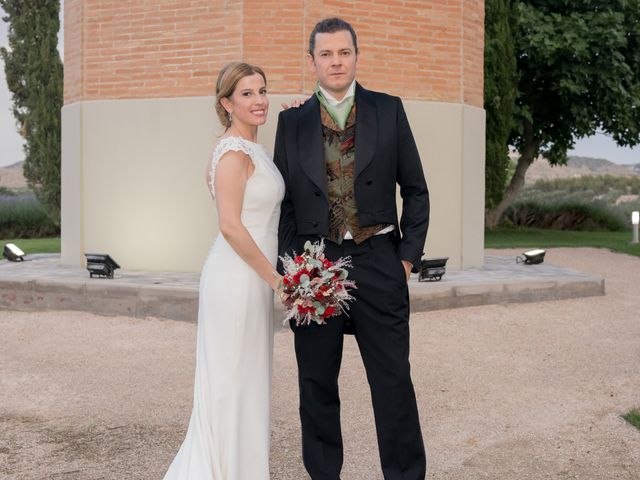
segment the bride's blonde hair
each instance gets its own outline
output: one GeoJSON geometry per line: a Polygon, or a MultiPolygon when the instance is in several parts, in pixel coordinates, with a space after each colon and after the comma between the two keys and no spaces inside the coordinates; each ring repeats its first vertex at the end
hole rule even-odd
{"type": "Polygon", "coordinates": [[[231,97],[238,83],[242,78],[256,74],[261,75],[266,83],[266,77],[263,70],[257,66],[242,62],[233,62],[226,65],[219,73],[216,85],[216,98],[215,109],[222,125],[227,129],[231,126],[231,120],[229,114],[221,103],[221,99],[231,97]]]}

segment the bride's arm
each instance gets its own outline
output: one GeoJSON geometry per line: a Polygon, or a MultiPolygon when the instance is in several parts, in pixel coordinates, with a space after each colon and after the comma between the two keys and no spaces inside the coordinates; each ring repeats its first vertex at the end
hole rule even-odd
{"type": "Polygon", "coordinates": [[[222,156],[215,169],[214,186],[220,231],[224,237],[237,254],[252,268],[275,290],[278,286],[281,277],[274,275],[274,267],[265,256],[259,248],[241,220],[241,213],[245,189],[248,179],[253,171],[254,167],[249,157],[244,153],[233,151],[229,151],[222,156]]]}

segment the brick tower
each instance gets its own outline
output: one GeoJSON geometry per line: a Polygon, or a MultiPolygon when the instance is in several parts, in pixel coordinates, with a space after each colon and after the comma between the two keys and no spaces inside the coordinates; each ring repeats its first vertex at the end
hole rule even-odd
{"type": "Polygon", "coordinates": [[[216,212],[205,185],[204,173],[213,143],[222,131],[213,110],[216,74],[227,62],[241,60],[261,65],[267,74],[271,105],[268,124],[260,129],[259,140],[271,151],[280,102],[308,96],[316,85],[304,62],[309,33],[319,19],[338,15],[351,23],[357,32],[360,51],[357,80],[367,88],[402,96],[421,155],[432,198],[432,216],[426,248],[427,256],[450,256],[449,266],[463,268],[482,265],[484,195],[483,26],[484,1],[466,0],[277,0],[142,0],[135,2],[112,0],[65,0],[65,72],[63,122],[62,262],[81,265],[84,251],[108,252],[126,269],[198,271],[216,232],[216,212]]]}

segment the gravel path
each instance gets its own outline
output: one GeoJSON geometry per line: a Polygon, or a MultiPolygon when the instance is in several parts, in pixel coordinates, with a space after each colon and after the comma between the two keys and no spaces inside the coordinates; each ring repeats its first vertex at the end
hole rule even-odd
{"type": "MultiPolygon", "coordinates": [[[[607,296],[523,305],[497,305],[422,313],[412,316],[412,368],[429,458],[429,479],[491,480],[590,479],[640,479],[640,431],[627,424],[619,415],[640,404],[640,259],[597,249],[550,249],[545,261],[605,276],[607,296]]],[[[0,480],[53,479],[77,480],[118,479],[161,479],[184,435],[190,412],[194,363],[195,324],[165,320],[101,317],[79,312],[24,313],[0,311],[0,480]]],[[[346,343],[341,379],[345,461],[342,480],[381,480],[368,387],[355,341],[350,337],[346,343]]],[[[296,375],[291,334],[287,330],[276,335],[274,363],[272,478],[279,480],[306,480],[300,457],[296,375]]],[[[522,252],[502,250],[487,253],[513,256],[522,252]]]]}

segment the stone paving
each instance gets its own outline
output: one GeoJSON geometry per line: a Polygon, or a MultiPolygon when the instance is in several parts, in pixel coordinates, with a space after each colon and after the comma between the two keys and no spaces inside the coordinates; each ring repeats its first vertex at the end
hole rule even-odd
{"type": "MultiPolygon", "coordinates": [[[[429,462],[428,480],[640,480],[640,432],[620,417],[632,407],[639,407],[640,309],[639,294],[640,258],[595,248],[555,248],[547,250],[546,264],[515,269],[513,259],[521,250],[487,250],[487,266],[481,271],[484,282],[514,285],[539,275],[549,282],[582,278],[576,269],[606,279],[607,295],[537,303],[508,303],[417,313],[411,319],[411,368],[429,462]],[[566,267],[574,278],[552,264],[566,267]]],[[[0,309],[0,479],[13,480],[160,480],[184,439],[192,408],[197,328],[193,322],[96,315],[82,311],[20,312],[0,309]]],[[[340,378],[342,427],[345,449],[342,480],[382,480],[369,387],[356,338],[346,336],[340,378]]],[[[284,329],[274,336],[272,403],[271,479],[308,480],[301,457],[297,373],[292,332],[284,329]]],[[[0,262],[0,293],[18,276],[39,280],[35,264],[13,265],[0,262]]],[[[87,272],[79,269],[69,278],[99,285],[127,285],[123,277],[110,281],[89,281],[87,272]]],[[[441,288],[460,274],[449,271],[440,284],[424,285],[429,289],[441,288]]],[[[63,281],[68,270],[62,267],[57,276],[63,281]]],[[[173,274],[150,281],[176,280],[173,274]]],[[[414,299],[418,286],[411,284],[414,299]]]]}
{"type": "MultiPolygon", "coordinates": [[[[58,254],[35,254],[27,256],[24,262],[0,261],[0,309],[28,311],[55,310],[76,310],[108,315],[122,315],[143,318],[148,316],[195,322],[197,315],[199,273],[190,273],[117,270],[113,279],[90,278],[85,268],[62,265],[58,254]]],[[[513,256],[486,255],[484,267],[460,271],[448,270],[440,282],[418,282],[416,274],[410,279],[410,295],[412,312],[418,312],[499,303],[520,303],[604,295],[605,283],[603,277],[553,265],[552,258],[546,257],[550,262],[537,265],[526,265],[516,262],[513,256]]]]}

